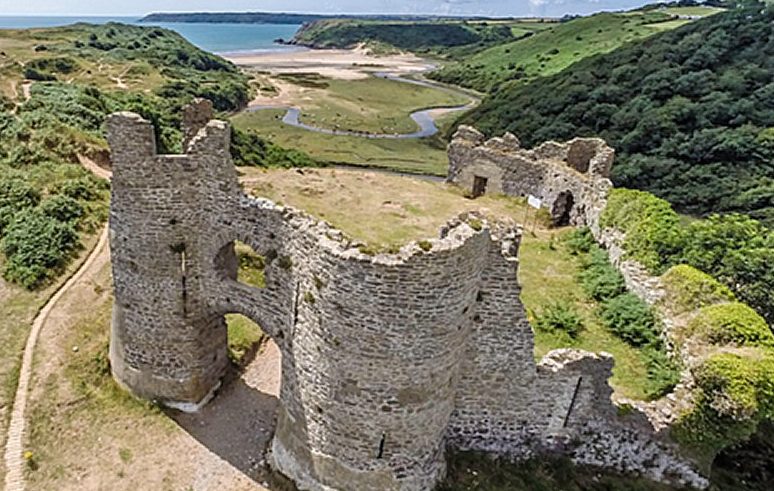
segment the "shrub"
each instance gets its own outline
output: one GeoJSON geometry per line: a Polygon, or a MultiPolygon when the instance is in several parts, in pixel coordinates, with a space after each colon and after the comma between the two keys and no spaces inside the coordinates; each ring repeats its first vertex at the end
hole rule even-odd
{"type": "Polygon", "coordinates": [[[660,278],[666,293],[664,301],[670,310],[678,314],[701,308],[712,304],[734,300],[734,295],[728,288],[709,275],[691,266],[682,264],[671,268],[660,278]]]}
{"type": "Polygon", "coordinates": [[[735,214],[722,215],[713,215],[707,219],[694,222],[688,226],[685,234],[685,245],[681,257],[681,261],[711,274],[732,289],[739,299],[754,308],[770,323],[774,323],[774,302],[771,295],[774,290],[774,270],[770,265],[771,257],[774,257],[774,233],[759,222],[743,215],[735,214]]]}
{"type": "Polygon", "coordinates": [[[564,242],[569,252],[573,255],[577,255],[589,253],[592,247],[596,245],[596,242],[589,228],[587,226],[582,228],[575,229],[564,236],[564,242]]]}
{"type": "Polygon", "coordinates": [[[595,245],[591,252],[582,265],[582,270],[579,275],[580,282],[587,295],[593,299],[599,301],[603,301],[611,299],[625,292],[625,283],[623,278],[619,272],[610,264],[607,253],[595,245]]]}
{"type": "Polygon", "coordinates": [[[774,352],[767,350],[743,356],[730,353],[717,354],[706,360],[694,370],[694,377],[698,388],[696,396],[696,405],[690,412],[681,417],[674,429],[674,435],[680,442],[689,446],[709,463],[720,450],[745,440],[755,432],[760,422],[774,417],[774,352]]]}
{"type": "Polygon", "coordinates": [[[20,178],[1,177],[0,180],[0,236],[2,236],[4,230],[14,219],[17,213],[25,209],[36,206],[40,200],[40,193],[36,190],[26,181],[20,178]]]}
{"type": "Polygon", "coordinates": [[[646,397],[650,400],[654,400],[662,397],[671,392],[680,381],[681,377],[681,366],[661,347],[650,346],[645,348],[643,352],[647,368],[647,372],[648,376],[645,385],[646,397]]]}
{"type": "Polygon", "coordinates": [[[617,336],[634,347],[640,347],[648,345],[658,345],[660,341],[657,332],[657,320],[650,306],[636,296],[630,293],[618,296],[603,303],[600,310],[600,317],[603,323],[617,336]]]}
{"type": "Polygon", "coordinates": [[[546,332],[563,332],[569,335],[573,339],[577,338],[583,329],[583,319],[572,304],[565,302],[557,302],[548,305],[542,310],[536,320],[535,325],[536,329],[546,332]]]}
{"type": "Polygon", "coordinates": [[[79,241],[74,228],[71,224],[61,222],[37,209],[22,211],[13,222],[7,227],[5,235],[0,243],[0,248],[6,256],[7,260],[4,266],[3,275],[8,281],[18,283],[28,288],[34,288],[51,277],[63,267],[79,241]]]}
{"type": "Polygon", "coordinates": [[[55,195],[43,201],[40,205],[40,209],[42,213],[61,222],[76,224],[79,219],[84,215],[84,208],[78,201],[68,196],[62,195],[55,195]]]}
{"type": "Polygon", "coordinates": [[[623,246],[628,258],[638,261],[653,274],[661,273],[673,263],[680,250],[681,236],[679,225],[679,218],[669,203],[646,192],[626,189],[613,189],[610,194],[609,200],[601,216],[600,223],[602,227],[618,229],[625,234],[623,246]]]}
{"type": "Polygon", "coordinates": [[[706,339],[711,343],[721,345],[732,343],[751,346],[774,346],[774,337],[765,320],[747,305],[739,302],[712,305],[702,308],[697,316],[689,322],[687,329],[690,335],[697,335],[706,339]]]}
{"type": "Polygon", "coordinates": [[[88,201],[96,199],[99,195],[100,187],[98,181],[90,176],[88,177],[82,177],[73,179],[69,179],[65,181],[55,189],[56,193],[77,200],[83,200],[88,201]]]}

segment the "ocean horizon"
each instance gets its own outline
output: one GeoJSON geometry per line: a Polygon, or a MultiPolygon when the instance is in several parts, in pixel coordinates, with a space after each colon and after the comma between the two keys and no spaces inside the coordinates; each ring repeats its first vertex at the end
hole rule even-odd
{"type": "Polygon", "coordinates": [[[301,26],[297,24],[229,24],[207,23],[139,23],[141,17],[113,16],[0,16],[0,29],[19,29],[61,27],[81,22],[96,24],[103,24],[114,22],[137,25],[162,27],[179,33],[191,43],[204,50],[220,54],[259,53],[296,50],[300,48],[276,43],[277,39],[290,39],[301,26]]]}

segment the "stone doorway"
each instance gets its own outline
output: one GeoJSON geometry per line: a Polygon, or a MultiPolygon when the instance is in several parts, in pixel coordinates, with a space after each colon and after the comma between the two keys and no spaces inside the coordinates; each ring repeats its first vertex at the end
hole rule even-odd
{"type": "Polygon", "coordinates": [[[571,192],[566,191],[560,193],[555,200],[551,210],[552,221],[555,227],[570,226],[571,213],[574,205],[574,198],[571,192]]]}
{"type": "Polygon", "coordinates": [[[472,197],[475,198],[479,197],[485,194],[488,182],[487,178],[479,176],[474,176],[472,191],[472,197]]]}

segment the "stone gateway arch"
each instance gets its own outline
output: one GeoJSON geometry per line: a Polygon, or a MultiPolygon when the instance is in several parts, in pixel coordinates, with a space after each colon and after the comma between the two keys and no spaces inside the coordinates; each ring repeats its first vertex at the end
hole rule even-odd
{"type": "Polygon", "coordinates": [[[398,254],[366,255],[341,232],[298,211],[243,194],[230,155],[230,128],[224,121],[211,121],[211,104],[200,99],[186,109],[184,155],[157,155],[153,125],[134,113],[116,113],[107,122],[113,169],[110,233],[115,295],[110,356],[114,378],[137,396],[193,412],[214,395],[228,364],[225,314],[238,313],[255,320],[276,343],[282,354],[281,402],[269,461],[274,468],[292,479],[301,490],[431,490],[445,474],[447,449],[480,450],[521,459],[545,451],[563,451],[577,461],[642,472],[656,479],[695,483],[703,479],[673,451],[673,447],[633,421],[620,420],[610,399],[611,358],[570,350],[553,351],[539,366],[533,360],[533,335],[521,302],[517,277],[520,230],[494,226],[475,216],[451,220],[436,240],[405,245],[398,254]],[[256,288],[237,282],[233,243],[243,241],[266,258],[266,287],[256,288]]]}

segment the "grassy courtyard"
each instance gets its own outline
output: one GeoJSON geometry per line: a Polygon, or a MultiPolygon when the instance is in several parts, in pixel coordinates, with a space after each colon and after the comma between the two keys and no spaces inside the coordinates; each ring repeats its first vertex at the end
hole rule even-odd
{"type": "MultiPolygon", "coordinates": [[[[371,245],[390,249],[415,240],[437,236],[439,229],[447,220],[467,211],[481,210],[494,219],[523,221],[527,210],[523,201],[505,197],[485,196],[475,200],[466,199],[459,189],[440,183],[379,173],[324,169],[305,169],[302,174],[295,171],[265,171],[241,168],[246,188],[256,195],[266,197],[286,205],[294,206],[325,220],[350,235],[371,245]]],[[[531,317],[538,315],[550,304],[560,299],[570,302],[583,317],[584,329],[577,339],[541,332],[536,333],[536,358],[540,358],[554,348],[573,347],[594,352],[607,351],[615,357],[616,364],[611,382],[619,395],[631,398],[643,398],[645,394],[646,367],[641,353],[614,336],[601,325],[594,315],[595,305],[586,299],[577,280],[578,260],[569,254],[561,242],[562,237],[569,229],[548,229],[537,219],[537,225],[529,226],[522,240],[519,278],[523,286],[522,299],[531,317]]],[[[533,214],[529,211],[529,222],[533,223],[533,214]]]]}

